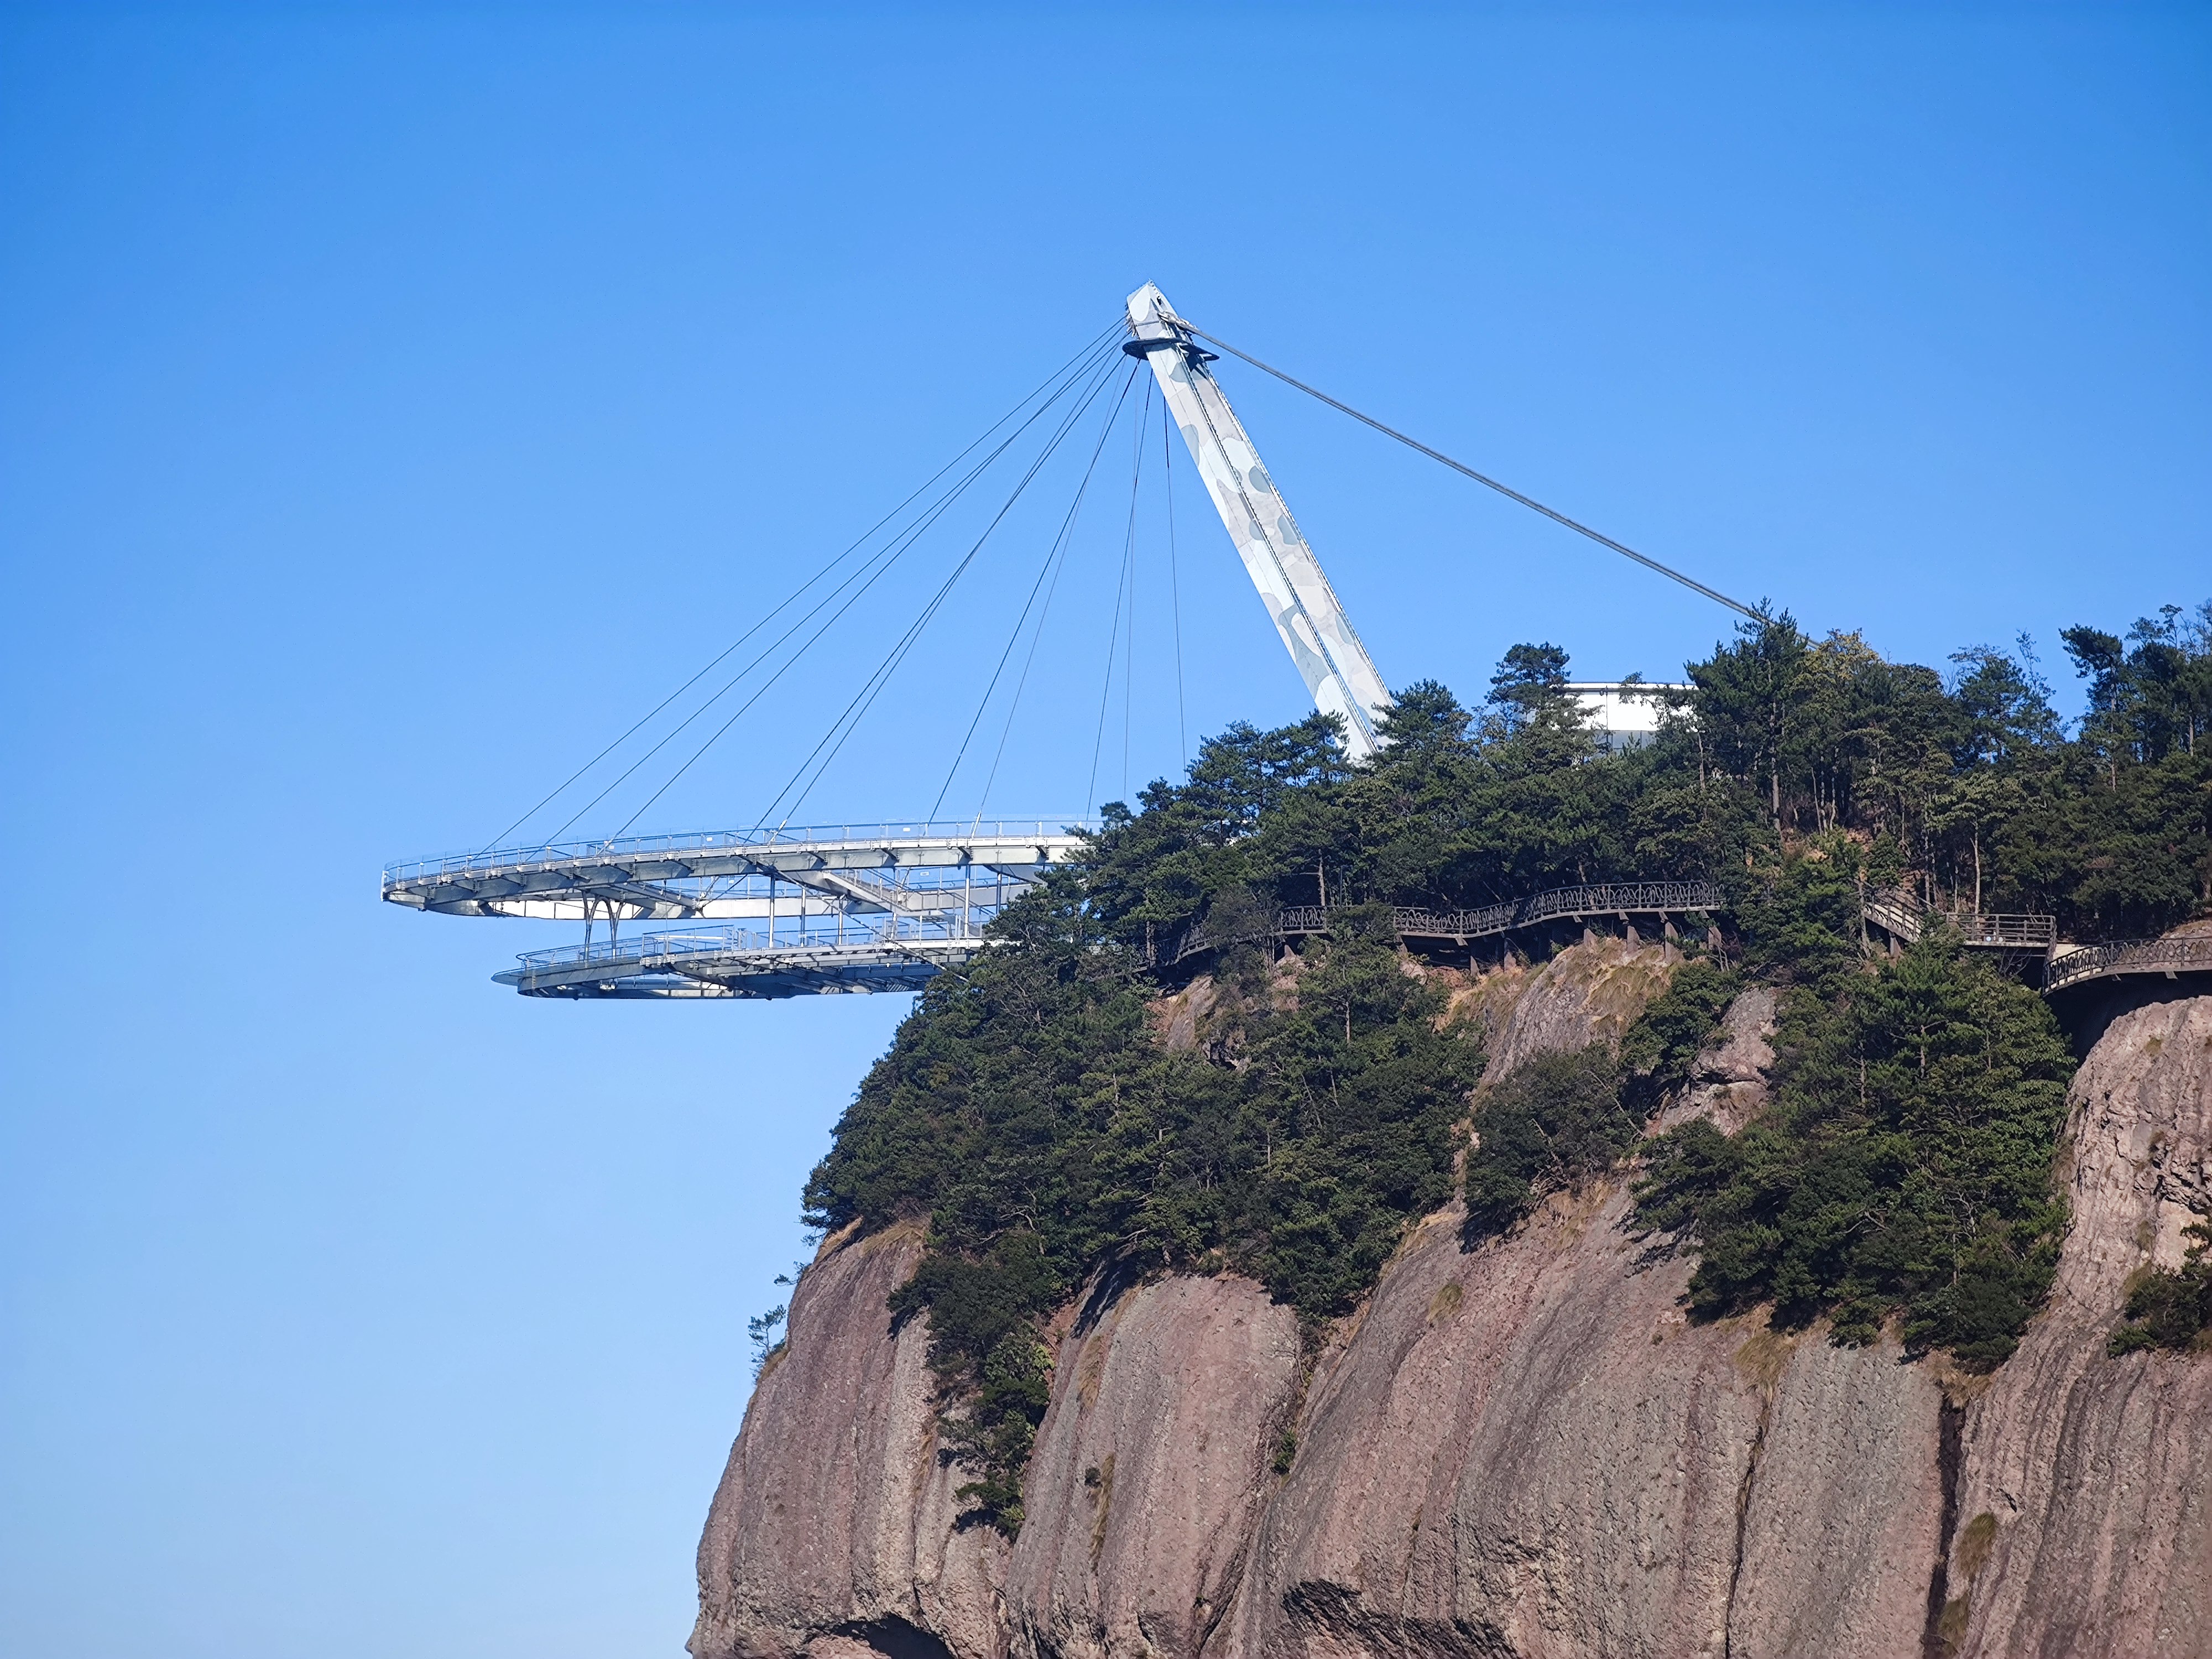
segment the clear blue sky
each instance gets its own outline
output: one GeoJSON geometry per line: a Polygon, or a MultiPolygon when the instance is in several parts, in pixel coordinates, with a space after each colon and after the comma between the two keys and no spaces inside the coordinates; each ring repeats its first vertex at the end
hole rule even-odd
{"type": "MultiPolygon", "coordinates": [[[[2211,595],[2212,15],[2201,8],[1042,9],[776,12],[712,6],[236,6],[0,12],[0,552],[6,568],[4,1118],[0,1118],[0,1651],[77,1659],[674,1655],[691,1618],[691,1550],[749,1386],[744,1328],[799,1248],[796,1190],[903,1000],[652,1007],[527,1003],[487,981],[512,954],[574,931],[416,916],[375,902],[382,861],[482,842],[947,458],[1152,278],[1203,325],[1715,584],[1921,661],[2031,629],[2074,707],[2055,631],[2211,595]]],[[[1476,696],[1507,644],[1554,640],[1585,676],[1669,675],[1724,632],[1725,616],[1231,364],[1223,376],[1389,679],[1437,676],[1476,696]]],[[[1043,542],[1042,508],[1016,519],[808,805],[807,817],[881,818],[927,810],[1043,542]]],[[[1091,514],[988,806],[1081,810],[1121,526],[1091,514]]],[[[641,830],[748,823],[944,562],[918,570],[656,805],[641,830]]],[[[1184,498],[1178,556],[1189,726],[1296,717],[1302,696],[1203,501],[1184,498]]],[[[1140,526],[1133,775],[1177,759],[1158,526],[1140,526]]]]}

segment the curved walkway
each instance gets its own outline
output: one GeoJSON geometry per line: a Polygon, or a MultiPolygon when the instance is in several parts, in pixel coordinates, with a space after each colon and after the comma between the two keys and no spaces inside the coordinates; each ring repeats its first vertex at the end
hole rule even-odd
{"type": "Polygon", "coordinates": [[[2113,942],[2083,947],[2054,957],[2046,969],[2045,991],[2046,995],[2094,980],[2153,974],[2172,979],[2183,973],[2212,973],[2212,937],[2191,936],[2113,942]]]}
{"type": "MultiPolygon", "coordinates": [[[[1698,880],[1589,884],[1547,890],[1522,899],[1468,910],[1446,912],[1395,906],[1390,912],[1394,931],[1402,939],[1448,939],[1459,945],[1556,920],[1717,912],[1726,908],[1726,899],[1716,884],[1698,880]]],[[[1291,907],[1276,913],[1272,923],[1234,925],[1227,931],[1212,929],[1205,920],[1191,926],[1160,958],[1163,966],[1175,966],[1195,955],[1229,945],[1328,932],[1331,915],[1367,907],[1291,907]]]]}

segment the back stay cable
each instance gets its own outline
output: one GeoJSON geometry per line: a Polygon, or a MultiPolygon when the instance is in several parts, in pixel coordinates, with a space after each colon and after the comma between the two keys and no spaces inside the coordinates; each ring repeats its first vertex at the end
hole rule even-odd
{"type": "Polygon", "coordinates": [[[1759,612],[1680,572],[1644,555],[1374,418],[1183,320],[1189,333],[1404,445],[1530,509],[1756,622],[1762,620],[1759,612]]]}

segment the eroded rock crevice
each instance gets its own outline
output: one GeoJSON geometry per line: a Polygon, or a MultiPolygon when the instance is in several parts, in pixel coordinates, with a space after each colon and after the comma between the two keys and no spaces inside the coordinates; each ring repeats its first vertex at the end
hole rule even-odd
{"type": "Polygon", "coordinates": [[[1723,1604],[1721,1627],[1723,1659],[1735,1659],[1733,1631],[1738,1595],[1746,1555],[1745,1542],[1751,1516],[1753,1486],[1761,1471],[1761,1459],[1772,1413],[1771,1400],[1763,1400],[1753,1435],[1746,1455],[1743,1476],[1737,1496],[1735,1543],[1730,1562],[1727,1595],[1723,1604]]]}
{"type": "MultiPolygon", "coordinates": [[[[1939,1462],[1942,1497],[1941,1538],[1948,1542],[1956,1529],[1963,1450],[1964,1407],[1946,1397],[1941,1408],[1939,1462]]],[[[1930,1573],[1925,1626],[1922,1640],[1923,1659],[1948,1659],[1955,1648],[1958,1632],[1946,1624],[1947,1617],[1955,1625],[1954,1606],[1963,1613],[1964,1601],[1954,1604],[1949,1597],[1949,1559],[1948,1552],[1938,1554],[1930,1573]]]]}

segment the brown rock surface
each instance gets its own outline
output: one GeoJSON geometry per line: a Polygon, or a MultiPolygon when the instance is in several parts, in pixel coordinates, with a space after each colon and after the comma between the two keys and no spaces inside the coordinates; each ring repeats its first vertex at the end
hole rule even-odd
{"type": "MultiPolygon", "coordinates": [[[[1457,1206],[1422,1224],[1315,1385],[1305,1437],[1290,1479],[1267,1515],[1225,1652],[1275,1656],[1387,1651],[1590,1654],[1883,1655],[1917,1647],[1942,1533],[1941,1392],[1924,1368],[1905,1366],[1893,1344],[1854,1352],[1733,1322],[1690,1328],[1679,1305],[1692,1264],[1653,1254],[1626,1233],[1627,1194],[1611,1186],[1553,1202],[1513,1236],[1463,1250],[1457,1206]]],[[[1534,1054],[1618,1036],[1666,980],[1663,957],[1601,942],[1564,952],[1528,983],[1499,1028],[1493,1079],[1534,1054]]],[[[1761,989],[1739,998],[1698,1061],[1691,1097],[1670,1121],[1711,1114],[1731,1131],[1765,1103],[1775,999],[1761,989]]]]}
{"type": "Polygon", "coordinates": [[[1715,1039],[1694,1059],[1689,1084],[1652,1124],[1655,1130],[1668,1128],[1698,1117],[1710,1119],[1726,1133],[1733,1134],[1765,1108],[1770,1098],[1766,1074],[1773,1066],[1778,995],[1771,987],[1754,987],[1741,993],[1729,1006],[1715,1039]]]}
{"type": "Polygon", "coordinates": [[[1526,973],[1516,998],[1497,1024],[1490,1047],[1489,1077],[1500,1079],[1540,1053],[1577,1050],[1601,1039],[1616,1042],[1649,1002],[1664,988],[1674,966],[1668,951],[1656,944],[1632,947],[1624,941],[1601,938],[1565,949],[1533,972],[1508,968],[1506,976],[1526,973]]]}
{"type": "MultiPolygon", "coordinates": [[[[1954,1383],[1971,1403],[1946,1415],[1936,1365],[1735,1321],[1692,1328],[1679,1304],[1692,1265],[1630,1237],[1618,1184],[1555,1198],[1514,1234],[1464,1249],[1456,1206],[1418,1225],[1364,1310],[1334,1334],[1302,1389],[1295,1321],[1246,1280],[1170,1279],[1109,1297],[1062,1341],[1017,1546],[955,1524],[957,1474],[938,1462],[923,1329],[890,1330],[884,1301],[917,1259],[914,1229],[826,1249],[794,1296],[790,1348],[763,1376],[702,1540],[696,1655],[915,1659],[1319,1659],[1358,1655],[1809,1656],[2212,1654],[2212,1358],[2104,1354],[2132,1272],[2178,1259],[2181,1227],[2212,1188],[2212,997],[2157,1002],[2113,1017],[2075,1085],[2067,1167],[2076,1217],[2051,1306],[1994,1381],[1954,1383]],[[1930,1583],[1943,1551],[1947,1463],[1953,1498],[1946,1614],[1931,1626],[1930,1583]],[[1284,1422],[1299,1433],[1287,1476],[1268,1468],[1284,1422]]],[[[1617,1035],[1666,977],[1661,954],[1601,939],[1455,994],[1491,1022],[1494,1079],[1528,1055],[1617,1035]]],[[[1771,999],[1740,998],[1669,1121],[1702,1111],[1732,1129],[1764,1099],[1771,999]]]]}
{"type": "Polygon", "coordinates": [[[1940,1532],[1939,1392],[1921,1368],[1901,1365],[1894,1348],[1846,1352],[1737,1322],[1690,1328],[1677,1304],[1690,1264],[1650,1261],[1622,1230],[1627,1200],[1617,1189],[1553,1205],[1514,1237],[1462,1253],[1456,1207],[1427,1221],[1384,1279],[1357,1332],[1314,1386],[1311,1416],[1291,1475],[1264,1520],[1226,1653],[1277,1656],[1405,1651],[1529,1655],[1887,1655],[1917,1645],[1940,1532]]]}
{"type": "Polygon", "coordinates": [[[688,1647],[698,1659],[757,1659],[806,1650],[822,1659],[854,1659],[872,1647],[902,1656],[933,1650],[927,1632],[961,1659],[994,1659],[1005,1650],[995,1590],[1004,1573],[1005,1542],[989,1528],[958,1528],[953,1490],[962,1478],[936,1456],[935,1406],[923,1321],[892,1333],[886,1298],[912,1274],[921,1248],[920,1227],[907,1224],[854,1243],[829,1242],[791,1298],[787,1346],[762,1374],[712,1506],[698,1556],[702,1609],[688,1647]]]}
{"type": "Polygon", "coordinates": [[[1174,1278],[1123,1294],[1060,1347],[1053,1402],[1042,1425],[1025,1488],[1027,1517],[1008,1568],[1006,1597],[1018,1652],[1056,1656],[1195,1654],[1229,1605],[1258,1511],[1273,1483],[1269,1465],[1298,1376],[1299,1342],[1296,1316],[1249,1279],[1174,1278]]]}
{"type": "Polygon", "coordinates": [[[1178,993],[1161,999],[1153,1007],[1155,1030],[1163,1046],[1171,1052],[1191,1050],[1198,1045],[1200,1026],[1218,1000],[1218,988],[1211,975],[1200,974],[1178,993]]]}
{"type": "Polygon", "coordinates": [[[2205,1202],[2212,1148],[2212,995],[2119,1005],[2080,1070],[2071,1092],[2066,1178],[2075,1216],[2050,1305],[1967,1414],[1943,1634],[1969,1656],[2212,1655],[2212,1356],[2151,1353],[2107,1358],[2105,1345],[2122,1314],[2130,1275],[2160,1257],[2177,1258],[2180,1220],[2205,1202]]]}

